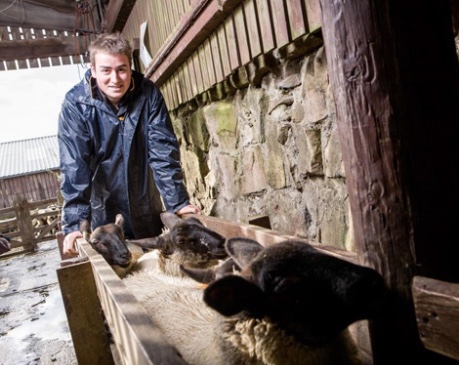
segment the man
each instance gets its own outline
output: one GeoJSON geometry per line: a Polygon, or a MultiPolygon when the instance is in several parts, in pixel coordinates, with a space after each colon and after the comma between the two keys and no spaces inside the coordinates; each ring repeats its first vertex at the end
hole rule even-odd
{"type": "Polygon", "coordinates": [[[179,147],[164,100],[158,88],[141,74],[131,70],[132,49],[128,41],[119,33],[100,35],[89,47],[91,66],[84,79],[66,94],[59,119],[58,135],[60,155],[60,167],[62,176],[61,189],[64,200],[62,220],[65,237],[63,254],[75,254],[74,245],[76,238],[80,237],[79,222],[83,219],[90,220],[93,228],[105,224],[114,222],[116,214],[121,213],[125,219],[125,234],[129,237],[142,238],[160,235],[162,227],[159,215],[164,208],[180,215],[187,213],[201,214],[199,208],[189,202],[189,197],[183,183],[183,173],[181,168],[179,147]]]}

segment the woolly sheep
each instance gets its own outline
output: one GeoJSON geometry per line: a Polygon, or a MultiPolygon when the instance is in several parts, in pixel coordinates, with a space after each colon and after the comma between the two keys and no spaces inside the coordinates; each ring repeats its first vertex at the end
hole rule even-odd
{"type": "Polygon", "coordinates": [[[205,227],[198,219],[192,218],[186,218],[182,219],[175,214],[168,212],[161,213],[161,219],[167,229],[165,233],[157,237],[133,240],[126,241],[147,250],[154,250],[153,252],[145,254],[138,262],[134,270],[159,271],[174,276],[184,276],[180,269],[180,265],[192,268],[208,268],[218,264],[220,260],[226,258],[227,254],[224,246],[225,242],[225,238],[216,232],[205,227]]]}
{"type": "Polygon", "coordinates": [[[181,219],[176,214],[165,212],[161,214],[161,218],[167,229],[165,233],[157,237],[133,240],[125,240],[123,232],[124,222],[122,215],[118,214],[115,222],[98,227],[92,233],[89,221],[83,220],[80,225],[80,230],[86,240],[112,267],[117,274],[122,278],[130,271],[145,271],[152,273],[162,272],[174,276],[183,276],[179,266],[184,265],[193,268],[209,268],[228,256],[224,248],[225,238],[217,233],[207,228],[198,220],[194,218],[181,219]],[[151,251],[144,254],[138,252],[132,253],[129,248],[134,251],[133,245],[138,246],[151,251]]]}
{"type": "Polygon", "coordinates": [[[257,242],[244,238],[233,238],[226,241],[226,250],[242,271],[237,275],[227,273],[210,284],[202,293],[190,278],[151,276],[143,272],[134,273],[125,279],[127,285],[170,341],[190,365],[258,364],[273,365],[297,364],[302,365],[360,364],[359,354],[347,328],[353,322],[374,317],[382,307],[385,289],[382,277],[374,270],[345,261],[323,253],[303,242],[289,240],[264,248],[257,242]]]}

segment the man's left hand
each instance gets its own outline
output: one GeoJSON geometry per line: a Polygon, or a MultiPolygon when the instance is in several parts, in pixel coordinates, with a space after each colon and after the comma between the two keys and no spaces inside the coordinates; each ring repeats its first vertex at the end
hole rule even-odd
{"type": "Polygon", "coordinates": [[[190,204],[186,206],[177,211],[177,215],[181,216],[184,214],[201,214],[201,210],[195,205],[194,204],[190,204]]]}

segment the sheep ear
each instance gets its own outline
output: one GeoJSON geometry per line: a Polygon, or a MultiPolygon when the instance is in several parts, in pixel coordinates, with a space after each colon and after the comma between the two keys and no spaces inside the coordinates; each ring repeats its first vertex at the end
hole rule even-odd
{"type": "Polygon", "coordinates": [[[186,268],[182,265],[180,265],[180,270],[187,276],[200,283],[208,284],[214,281],[216,276],[215,272],[211,269],[186,268]]]}
{"type": "Polygon", "coordinates": [[[204,300],[206,304],[224,316],[231,316],[246,310],[253,316],[259,318],[263,316],[265,311],[264,301],[264,296],[262,290],[254,284],[249,282],[241,277],[233,275],[228,275],[210,284],[204,291],[204,300]]]}
{"type": "Polygon", "coordinates": [[[225,246],[227,252],[235,261],[241,268],[244,268],[250,265],[250,264],[254,258],[259,252],[263,250],[263,246],[256,241],[251,239],[245,238],[235,237],[237,238],[231,238],[226,241],[225,246]]]}
{"type": "Polygon", "coordinates": [[[117,214],[116,217],[115,224],[121,228],[125,227],[124,226],[124,222],[125,222],[124,218],[121,214],[117,214]]]}
{"type": "Polygon", "coordinates": [[[164,212],[160,214],[160,216],[161,220],[165,226],[169,229],[172,229],[177,223],[181,221],[181,219],[177,214],[169,212],[164,212]]]}
{"type": "Polygon", "coordinates": [[[79,229],[82,234],[87,233],[91,233],[91,230],[89,221],[85,219],[84,219],[80,222],[79,229]]]}
{"type": "Polygon", "coordinates": [[[90,241],[91,229],[90,222],[87,220],[85,219],[80,222],[80,224],[79,229],[82,234],[84,239],[89,243],[90,241]]]}
{"type": "Polygon", "coordinates": [[[160,237],[153,237],[151,238],[137,239],[131,240],[127,240],[126,242],[142,248],[149,249],[162,249],[166,247],[165,240],[160,237]]]}

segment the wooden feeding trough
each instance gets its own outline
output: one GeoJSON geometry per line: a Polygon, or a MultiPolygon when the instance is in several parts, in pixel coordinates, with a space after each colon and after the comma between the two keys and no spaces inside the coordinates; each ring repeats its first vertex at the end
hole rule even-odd
{"type": "MultiPolygon", "coordinates": [[[[77,243],[79,258],[62,260],[62,266],[57,272],[77,359],[80,364],[185,364],[175,347],[167,341],[165,337],[124,283],[102,257],[84,240],[80,239],[77,243]]],[[[416,307],[419,311],[419,322],[423,324],[421,338],[427,348],[458,360],[459,356],[457,349],[458,338],[454,323],[458,323],[458,297],[457,287],[441,285],[439,290],[438,283],[426,282],[426,278],[417,277],[413,286],[413,290],[416,307]],[[441,314],[449,313],[447,322],[436,319],[427,322],[424,317],[435,311],[437,307],[441,314]]],[[[288,239],[299,238],[280,234],[269,229],[250,224],[243,224],[206,216],[194,216],[209,228],[228,238],[233,237],[245,237],[254,239],[266,246],[288,239]]],[[[367,321],[360,321],[349,327],[362,353],[365,364],[373,364],[373,358],[367,321]]],[[[357,254],[322,245],[315,245],[319,250],[357,264],[357,254]]]]}

